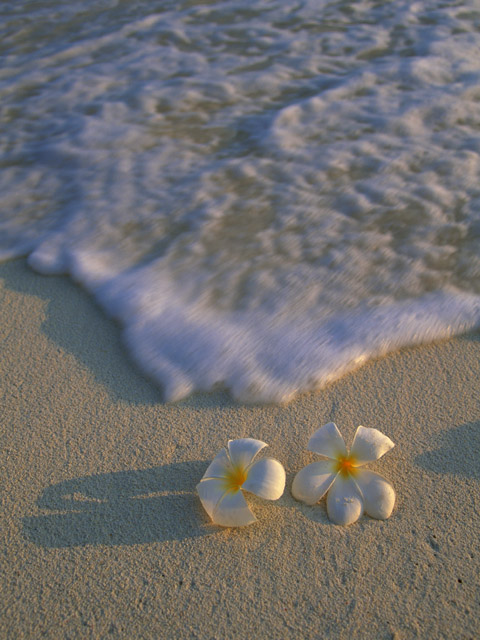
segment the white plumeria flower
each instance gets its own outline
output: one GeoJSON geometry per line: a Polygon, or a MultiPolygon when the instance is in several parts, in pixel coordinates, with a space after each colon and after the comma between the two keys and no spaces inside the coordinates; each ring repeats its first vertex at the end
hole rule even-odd
{"type": "Polygon", "coordinates": [[[328,423],[317,430],[309,440],[308,449],[327,458],[307,465],[295,477],[292,488],[292,493],[295,498],[310,505],[317,503],[327,492],[327,511],[329,518],[337,524],[346,525],[356,522],[364,511],[370,516],[377,519],[387,519],[391,514],[395,500],[395,492],[390,483],[380,475],[362,468],[364,464],[377,460],[393,447],[394,443],[386,436],[376,429],[359,426],[354,437],[350,453],[349,454],[342,436],[334,423],[328,423]]]}
{"type": "Polygon", "coordinates": [[[284,491],[286,477],[284,468],[277,460],[269,458],[263,458],[253,463],[253,461],[258,452],[268,445],[261,441],[250,438],[243,438],[229,441],[227,448],[222,449],[212,461],[196,488],[203,506],[214,523],[223,526],[243,526],[255,522],[256,518],[248,506],[241,490],[246,490],[260,497],[272,500],[280,498],[284,491]]]}

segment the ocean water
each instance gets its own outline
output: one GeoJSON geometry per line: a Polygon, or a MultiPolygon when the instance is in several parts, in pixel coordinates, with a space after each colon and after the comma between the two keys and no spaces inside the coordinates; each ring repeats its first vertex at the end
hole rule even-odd
{"type": "Polygon", "coordinates": [[[18,0],[0,5],[0,259],[26,255],[32,268],[44,274],[68,274],[95,296],[105,312],[121,321],[127,347],[137,364],[161,385],[169,401],[196,391],[225,386],[240,400],[286,401],[299,392],[316,389],[371,358],[400,347],[446,337],[480,326],[480,3],[476,0],[443,1],[197,0],[18,0]]]}

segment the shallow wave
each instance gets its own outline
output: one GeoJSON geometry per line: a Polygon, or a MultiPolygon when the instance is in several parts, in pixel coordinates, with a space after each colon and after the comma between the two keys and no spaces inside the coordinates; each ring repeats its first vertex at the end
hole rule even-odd
{"type": "Polygon", "coordinates": [[[372,357],[407,344],[416,344],[461,332],[480,325],[480,188],[480,13],[473,2],[315,2],[268,1],[246,8],[244,3],[158,2],[35,2],[28,0],[0,8],[2,31],[0,41],[0,166],[0,258],[28,255],[31,266],[43,273],[68,273],[93,293],[106,311],[121,321],[132,357],[164,387],[167,400],[222,384],[244,400],[283,401],[300,391],[317,388],[372,357]]]}

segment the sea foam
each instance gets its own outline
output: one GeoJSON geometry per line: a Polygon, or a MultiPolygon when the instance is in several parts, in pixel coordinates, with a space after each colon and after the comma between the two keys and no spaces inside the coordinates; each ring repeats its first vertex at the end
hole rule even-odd
{"type": "Polygon", "coordinates": [[[480,326],[480,128],[480,13],[473,2],[302,2],[270,1],[253,5],[230,1],[215,5],[196,2],[104,3],[54,3],[25,0],[2,8],[0,88],[1,164],[0,259],[26,255],[31,266],[43,274],[71,274],[123,325],[126,344],[138,365],[162,385],[167,399],[177,399],[195,391],[227,386],[235,396],[247,400],[286,401],[297,393],[318,388],[371,358],[403,346],[445,337],[480,326]]]}

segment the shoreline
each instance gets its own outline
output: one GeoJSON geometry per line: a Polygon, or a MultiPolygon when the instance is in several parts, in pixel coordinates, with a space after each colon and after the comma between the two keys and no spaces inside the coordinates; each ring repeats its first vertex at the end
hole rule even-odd
{"type": "Polygon", "coordinates": [[[0,569],[3,598],[0,633],[3,637],[220,638],[254,637],[301,638],[473,638],[480,633],[478,526],[480,499],[480,334],[471,333],[438,343],[402,350],[370,362],[318,392],[305,394],[283,406],[240,405],[224,393],[196,394],[176,403],[162,404],[160,391],[137,371],[121,344],[119,329],[79,287],[65,277],[37,275],[21,260],[0,264],[0,337],[2,388],[2,440],[5,459],[2,469],[2,528],[4,559],[0,569]],[[305,450],[309,436],[324,422],[335,421],[349,443],[358,424],[378,428],[395,442],[396,448],[369,468],[387,477],[396,489],[397,501],[392,517],[383,523],[364,516],[348,529],[330,524],[323,502],[313,508],[297,503],[289,492],[295,472],[316,457],[305,450]],[[247,497],[259,522],[242,529],[223,529],[210,524],[194,491],[209,461],[230,438],[256,437],[270,444],[265,454],[281,460],[287,471],[287,488],[277,503],[247,497]]]}

